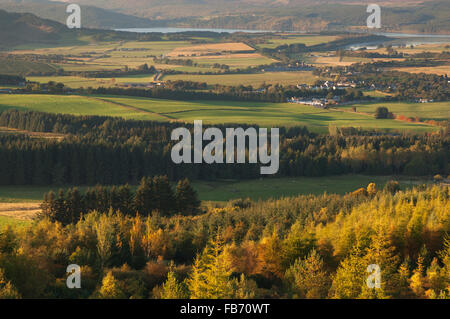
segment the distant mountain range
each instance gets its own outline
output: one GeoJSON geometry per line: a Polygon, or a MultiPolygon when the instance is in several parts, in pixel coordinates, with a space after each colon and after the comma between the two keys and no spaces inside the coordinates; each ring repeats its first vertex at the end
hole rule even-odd
{"type": "MultiPolygon", "coordinates": [[[[231,28],[288,31],[339,31],[352,29],[365,28],[367,16],[366,6],[374,0],[74,0],[60,1],[38,0],[0,0],[0,9],[17,12],[31,12],[41,17],[65,23],[67,15],[65,8],[69,2],[80,4],[82,8],[82,26],[92,28],[125,28],[166,27],[231,28]]],[[[450,33],[450,0],[389,0],[381,3],[383,31],[397,31],[431,33],[450,33]]]]}
{"type": "MultiPolygon", "coordinates": [[[[137,16],[146,17],[156,19],[166,19],[188,17],[201,17],[207,15],[221,15],[247,13],[254,13],[267,12],[268,10],[299,9],[306,6],[314,6],[317,8],[329,5],[338,4],[343,5],[358,5],[374,3],[380,3],[380,1],[366,0],[125,0],[67,0],[63,2],[69,2],[95,6],[137,16]]],[[[403,7],[421,3],[432,2],[435,0],[392,0],[388,1],[382,1],[382,6],[401,6],[403,7]]]]}
{"type": "Polygon", "coordinates": [[[73,29],[69,29],[65,24],[48,19],[44,19],[30,13],[21,13],[9,12],[0,9],[0,50],[7,50],[19,45],[73,45],[79,43],[87,43],[87,41],[94,41],[103,40],[108,41],[128,39],[136,39],[138,34],[126,32],[117,32],[109,30],[91,28],[73,29]]]}
{"type": "MultiPolygon", "coordinates": [[[[449,11],[449,0],[393,0],[385,1],[363,0],[67,0],[64,2],[71,2],[86,5],[90,5],[136,16],[160,20],[177,19],[189,17],[196,17],[200,19],[217,18],[223,18],[230,15],[248,15],[280,17],[296,16],[301,14],[304,10],[318,14],[343,5],[351,5],[363,10],[364,15],[366,13],[364,9],[371,3],[379,3],[382,7],[389,8],[396,7],[407,14],[410,13],[410,9],[419,10],[423,5],[431,7],[430,3],[435,3],[440,2],[447,5],[447,11],[449,11]]],[[[340,16],[336,15],[334,20],[341,20],[343,23],[348,16],[340,16]]]]}
{"type": "MultiPolygon", "coordinates": [[[[87,3],[85,4],[81,5],[82,23],[82,27],[91,28],[102,28],[106,29],[119,28],[142,28],[154,26],[148,18],[143,18],[116,12],[114,11],[92,6],[87,3]]],[[[67,3],[43,0],[0,0],[0,9],[2,9],[10,12],[27,13],[32,13],[40,17],[60,22],[65,24],[68,15],[66,12],[67,3]]]]}

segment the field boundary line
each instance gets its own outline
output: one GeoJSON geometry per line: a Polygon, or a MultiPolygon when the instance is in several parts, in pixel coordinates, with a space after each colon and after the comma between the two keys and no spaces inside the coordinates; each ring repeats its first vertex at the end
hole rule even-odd
{"type": "Polygon", "coordinates": [[[92,99],[103,102],[119,106],[142,113],[153,114],[172,121],[177,119],[174,118],[164,114],[155,112],[153,111],[147,110],[132,106],[127,104],[109,100],[101,98],[89,96],[85,96],[89,99],[92,99]]]}
{"type": "MultiPolygon", "coordinates": [[[[202,111],[236,111],[236,109],[231,108],[209,108],[205,109],[192,109],[176,111],[175,111],[160,113],[165,115],[170,114],[176,114],[189,112],[202,111]]],[[[247,109],[243,110],[246,111],[247,111],[247,109]]]]}

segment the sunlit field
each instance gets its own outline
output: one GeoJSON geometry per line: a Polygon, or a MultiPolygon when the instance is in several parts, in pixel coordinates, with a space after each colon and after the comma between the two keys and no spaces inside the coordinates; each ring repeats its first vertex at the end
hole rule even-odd
{"type": "Polygon", "coordinates": [[[280,38],[276,37],[267,41],[267,43],[262,44],[258,44],[258,47],[263,48],[274,48],[283,45],[287,45],[299,43],[305,44],[306,46],[310,46],[328,42],[333,41],[339,38],[338,36],[304,35],[284,35],[280,38]]]}
{"type": "Polygon", "coordinates": [[[307,126],[311,131],[326,133],[330,126],[343,127],[353,127],[377,129],[427,131],[438,129],[425,124],[409,123],[393,120],[378,120],[371,116],[347,112],[318,109],[311,106],[297,104],[219,101],[183,101],[129,97],[100,96],[94,97],[53,95],[0,95],[0,109],[15,108],[22,110],[30,110],[54,113],[62,113],[78,115],[104,115],[122,117],[126,119],[191,122],[200,119],[206,124],[238,123],[243,124],[254,124],[262,126],[307,126]]]}
{"type": "Polygon", "coordinates": [[[309,71],[304,71],[300,72],[268,72],[252,74],[234,74],[212,75],[191,75],[187,74],[171,75],[167,75],[163,77],[163,80],[180,80],[189,81],[206,82],[207,84],[236,85],[252,85],[253,87],[257,87],[263,84],[273,84],[292,85],[296,85],[300,83],[313,84],[320,77],[315,76],[309,71]]]}
{"type": "Polygon", "coordinates": [[[343,109],[350,110],[354,107],[356,107],[358,112],[362,112],[372,114],[374,115],[377,108],[382,106],[387,107],[389,111],[394,113],[396,115],[403,115],[407,117],[418,117],[424,120],[448,120],[450,117],[450,102],[417,103],[397,102],[391,102],[387,103],[356,104],[350,106],[344,106],[338,107],[343,109]]]}

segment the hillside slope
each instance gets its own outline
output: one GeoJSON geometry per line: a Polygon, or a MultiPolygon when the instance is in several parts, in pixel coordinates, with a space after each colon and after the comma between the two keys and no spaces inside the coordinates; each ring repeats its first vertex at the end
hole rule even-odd
{"type": "Polygon", "coordinates": [[[6,47],[29,42],[54,43],[61,39],[62,36],[67,33],[69,29],[65,26],[57,22],[40,18],[32,14],[26,13],[9,13],[3,10],[0,10],[0,46],[6,47]]]}
{"type": "MultiPolygon", "coordinates": [[[[117,0],[78,0],[72,1],[84,5],[91,5],[141,17],[151,18],[161,26],[169,25],[174,26],[259,29],[264,30],[297,30],[307,31],[330,30],[341,30],[353,27],[365,27],[368,15],[366,11],[367,4],[375,2],[370,0],[131,0],[127,1],[117,0]]],[[[385,31],[402,31],[450,33],[450,2],[446,0],[394,0],[381,3],[382,9],[382,23],[385,31]]]]}
{"type": "MultiPolygon", "coordinates": [[[[102,28],[106,29],[115,28],[143,28],[152,26],[152,22],[146,18],[141,18],[92,6],[91,7],[88,1],[86,4],[81,6],[82,22],[82,26],[88,28],[102,28]]],[[[66,21],[68,15],[66,12],[67,3],[42,0],[0,0],[0,9],[2,9],[10,12],[27,13],[32,13],[42,18],[57,21],[64,24],[66,21]]]]}

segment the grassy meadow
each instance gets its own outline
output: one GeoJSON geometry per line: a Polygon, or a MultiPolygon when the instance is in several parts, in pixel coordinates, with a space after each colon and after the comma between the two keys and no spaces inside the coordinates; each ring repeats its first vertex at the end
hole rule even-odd
{"type": "MultiPolygon", "coordinates": [[[[191,122],[201,119],[207,124],[222,124],[227,123],[250,124],[269,127],[278,126],[307,126],[311,131],[323,133],[328,131],[329,126],[371,128],[390,130],[404,130],[427,131],[437,129],[430,126],[421,124],[401,122],[394,120],[376,120],[373,116],[348,112],[318,109],[310,106],[286,103],[238,102],[230,101],[181,101],[132,97],[105,96],[91,97],[71,95],[16,94],[18,95],[0,95],[0,109],[16,108],[22,110],[27,110],[78,115],[103,115],[121,117],[127,119],[191,122]]],[[[439,107],[444,108],[445,104],[439,107]]]]}
{"type": "Polygon", "coordinates": [[[27,80],[40,83],[48,83],[49,81],[60,82],[71,88],[75,89],[83,87],[86,88],[90,87],[94,88],[103,87],[113,87],[117,84],[126,83],[148,83],[153,82],[154,74],[146,74],[142,75],[131,75],[123,77],[107,78],[88,78],[77,76],[33,76],[27,77],[27,80]]]}
{"type": "Polygon", "coordinates": [[[443,120],[448,120],[450,117],[450,102],[417,103],[399,102],[391,102],[387,103],[356,104],[350,106],[344,106],[338,107],[343,109],[350,110],[354,107],[356,107],[358,112],[362,112],[374,115],[377,108],[383,106],[388,108],[390,112],[392,112],[396,115],[403,115],[409,117],[418,117],[424,120],[434,120],[438,121],[443,120]]]}
{"type": "Polygon", "coordinates": [[[125,118],[126,119],[135,119],[154,120],[155,116],[152,114],[132,109],[106,101],[88,97],[73,95],[69,96],[47,95],[0,95],[0,109],[4,109],[13,108],[21,110],[31,110],[52,113],[57,113],[79,115],[105,115],[125,118]]]}
{"type": "MultiPolygon", "coordinates": [[[[307,194],[320,194],[326,193],[344,194],[355,190],[361,187],[366,187],[369,183],[374,182],[379,188],[383,188],[387,181],[394,179],[394,177],[387,176],[342,175],[344,176],[310,177],[274,178],[263,178],[255,180],[228,180],[206,181],[193,181],[192,183],[202,201],[224,202],[229,200],[241,198],[250,198],[254,200],[262,199],[286,197],[307,194]]],[[[69,186],[0,186],[0,203],[40,203],[45,193],[51,190],[65,189],[69,186]]],[[[412,185],[415,181],[405,180],[400,181],[402,186],[405,187],[412,185]]],[[[84,191],[88,188],[87,186],[78,187],[80,191],[84,191]]],[[[138,186],[131,186],[134,191],[138,186]]]]}

